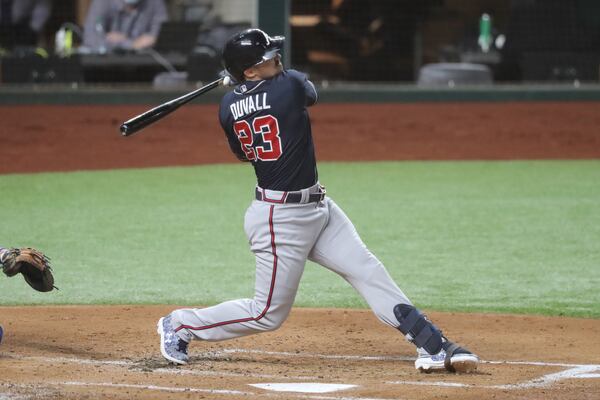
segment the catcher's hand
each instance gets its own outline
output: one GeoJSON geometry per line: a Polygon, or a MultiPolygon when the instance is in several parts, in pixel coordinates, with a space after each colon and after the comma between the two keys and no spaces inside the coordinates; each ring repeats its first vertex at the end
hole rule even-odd
{"type": "Polygon", "coordinates": [[[51,271],[52,271],[49,258],[41,252],[32,248],[10,248],[1,255],[0,262],[3,271],[9,278],[19,273],[23,274],[25,281],[34,289],[41,292],[47,292],[54,289],[54,278],[51,271]]]}

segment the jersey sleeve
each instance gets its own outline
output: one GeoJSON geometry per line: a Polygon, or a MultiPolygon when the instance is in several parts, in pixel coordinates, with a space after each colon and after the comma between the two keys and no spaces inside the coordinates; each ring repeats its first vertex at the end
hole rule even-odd
{"type": "Polygon", "coordinates": [[[305,99],[305,106],[312,106],[317,102],[318,96],[316,89],[313,83],[308,79],[306,74],[295,70],[287,70],[289,76],[300,85],[300,87],[303,92],[305,99]]]}

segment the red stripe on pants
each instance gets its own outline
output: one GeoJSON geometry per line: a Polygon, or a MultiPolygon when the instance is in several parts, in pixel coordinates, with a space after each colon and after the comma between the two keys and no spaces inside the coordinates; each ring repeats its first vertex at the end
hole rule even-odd
{"type": "Polygon", "coordinates": [[[181,325],[174,330],[177,332],[182,329],[199,330],[205,330],[221,326],[237,323],[252,321],[258,321],[264,317],[270,307],[272,297],[274,289],[277,271],[277,267],[278,259],[276,249],[274,228],[273,225],[273,218],[274,206],[271,204],[269,215],[269,227],[271,239],[271,245],[273,257],[273,269],[269,293],[266,305],[263,311],[256,317],[251,317],[240,319],[220,322],[209,325],[197,327],[186,325],[181,325]]]}

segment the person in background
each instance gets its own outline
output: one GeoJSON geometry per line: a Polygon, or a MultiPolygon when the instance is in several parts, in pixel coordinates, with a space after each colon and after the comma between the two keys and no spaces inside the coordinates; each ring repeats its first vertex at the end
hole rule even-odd
{"type": "Polygon", "coordinates": [[[84,27],[84,33],[83,46],[95,52],[102,52],[120,50],[140,50],[153,46],[156,41],[162,23],[168,19],[167,11],[164,0],[93,0],[87,15],[84,27]]]}
{"type": "Polygon", "coordinates": [[[51,0],[0,0],[0,47],[10,50],[18,46],[26,46],[35,47],[39,42],[45,26],[50,16],[52,5],[51,0]]]}

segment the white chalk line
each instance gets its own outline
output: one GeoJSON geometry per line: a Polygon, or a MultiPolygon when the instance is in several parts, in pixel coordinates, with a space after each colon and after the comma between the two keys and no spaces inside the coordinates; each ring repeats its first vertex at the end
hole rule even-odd
{"type": "Polygon", "coordinates": [[[0,400],[15,400],[26,399],[26,397],[18,395],[13,395],[5,393],[0,393],[0,400]]]}
{"type": "MultiPolygon", "coordinates": [[[[242,349],[233,348],[229,349],[224,349],[213,354],[219,357],[219,353],[232,354],[238,353],[241,354],[256,354],[291,357],[306,358],[335,359],[363,361],[414,361],[416,357],[404,356],[367,356],[345,355],[337,355],[312,353],[279,352],[250,349],[242,349]]],[[[574,367],[592,365],[594,364],[579,364],[563,363],[536,361],[492,361],[482,360],[479,362],[486,364],[528,365],[539,366],[574,367]]]]}
{"type": "MultiPolygon", "coordinates": [[[[156,391],[180,393],[202,393],[216,395],[234,395],[258,397],[280,397],[284,395],[289,398],[294,398],[318,400],[397,400],[388,398],[373,398],[359,397],[314,395],[298,394],[286,392],[285,394],[281,393],[257,392],[249,392],[234,390],[212,389],[185,387],[178,387],[151,385],[130,384],[106,382],[91,382],[70,381],[66,382],[45,382],[44,385],[57,386],[94,387],[109,387],[119,389],[134,389],[156,391]]],[[[0,383],[0,386],[23,387],[31,388],[31,385],[15,384],[6,384],[0,383]]],[[[14,399],[11,396],[10,400],[14,399]]]]}
{"type": "Polygon", "coordinates": [[[536,379],[521,383],[515,384],[498,385],[490,386],[490,388],[499,389],[518,389],[541,388],[547,387],[556,382],[565,379],[574,378],[583,373],[588,373],[600,370],[600,365],[583,365],[578,367],[572,368],[552,374],[548,374],[536,379]]]}
{"type": "MultiPolygon", "coordinates": [[[[199,354],[198,358],[207,357],[219,358],[231,354],[255,354],[285,357],[333,359],[364,361],[414,361],[416,357],[402,356],[371,356],[349,355],[337,355],[312,353],[279,352],[250,349],[244,349],[232,348],[219,351],[199,354]]],[[[6,358],[28,359],[51,362],[66,362],[83,364],[106,365],[112,365],[135,366],[140,364],[138,362],[123,360],[98,360],[77,358],[57,357],[25,356],[14,356],[10,355],[6,358]]],[[[524,365],[558,367],[569,367],[573,368],[590,365],[594,366],[594,364],[580,364],[534,361],[499,361],[481,360],[481,363],[488,364],[524,365]]],[[[315,377],[307,377],[311,380],[315,377]]]]}
{"type": "Polygon", "coordinates": [[[8,356],[11,358],[49,363],[73,363],[83,365],[110,366],[121,366],[130,367],[131,369],[160,374],[186,375],[207,376],[240,377],[248,377],[266,379],[277,379],[318,380],[318,376],[291,376],[287,377],[280,375],[243,373],[239,373],[220,371],[210,371],[194,370],[174,368],[154,368],[150,370],[141,368],[140,363],[126,360],[99,360],[61,357],[22,356],[8,356]]]}
{"type": "Polygon", "coordinates": [[[129,384],[105,382],[81,382],[73,381],[71,382],[53,382],[52,385],[77,386],[86,386],[103,387],[126,388],[157,391],[176,392],[184,392],[201,393],[225,395],[256,395],[252,392],[246,392],[234,390],[210,389],[183,387],[173,387],[150,385],[129,384]]]}
{"type": "Polygon", "coordinates": [[[72,363],[84,365],[107,365],[128,366],[137,365],[133,361],[123,360],[99,360],[79,358],[67,357],[54,357],[32,356],[6,355],[6,358],[9,358],[23,360],[28,360],[52,363],[72,363]]]}
{"type": "MultiPolygon", "coordinates": [[[[105,387],[124,388],[148,390],[155,391],[178,392],[189,392],[228,395],[256,395],[252,392],[245,392],[234,390],[208,389],[183,387],[174,387],[151,385],[130,384],[106,382],[92,382],[70,381],[65,382],[45,382],[36,386],[50,385],[51,386],[69,386],[92,387],[105,387]]],[[[32,386],[28,384],[6,384],[0,383],[0,386],[7,386],[16,387],[31,388],[32,386]]]]}
{"type": "Polygon", "coordinates": [[[170,368],[158,368],[151,371],[157,373],[180,375],[188,375],[211,376],[240,377],[248,377],[266,379],[289,380],[289,379],[302,380],[318,380],[318,376],[289,376],[264,374],[242,373],[223,372],[215,371],[203,371],[182,369],[170,368]]]}
{"type": "Polygon", "coordinates": [[[415,357],[401,356],[367,356],[345,355],[336,355],[312,353],[279,352],[248,349],[239,349],[233,348],[231,349],[224,349],[220,351],[220,353],[227,354],[255,354],[279,356],[289,357],[308,358],[333,359],[365,361],[414,361],[415,357]]]}
{"type": "Polygon", "coordinates": [[[38,385],[32,384],[24,384],[6,383],[0,382],[0,387],[8,388],[8,390],[14,389],[15,387],[19,388],[24,389],[30,392],[32,391],[36,391],[32,394],[15,393],[7,392],[0,393],[0,400],[24,400],[34,398],[43,398],[50,397],[53,393],[45,388],[40,390],[38,385]]]}
{"type": "MultiPolygon", "coordinates": [[[[529,381],[516,384],[496,385],[472,385],[459,383],[441,382],[403,381],[385,382],[392,384],[429,385],[434,386],[457,387],[471,387],[497,389],[516,389],[539,388],[547,387],[560,380],[574,378],[585,379],[596,378],[600,377],[600,374],[595,374],[590,372],[600,371],[600,365],[590,364],[577,364],[534,361],[491,361],[481,360],[481,363],[488,364],[503,365],[526,365],[550,367],[562,367],[567,369],[558,373],[548,374],[543,376],[529,381]]],[[[221,351],[228,354],[237,353],[258,354],[279,356],[330,359],[357,360],[363,361],[367,360],[386,361],[414,361],[414,357],[382,356],[359,356],[316,354],[306,353],[277,352],[247,349],[225,349],[221,351]]]]}
{"type": "Polygon", "coordinates": [[[583,373],[572,377],[575,378],[590,379],[595,378],[600,378],[600,374],[591,374],[583,373]]]}
{"type": "Polygon", "coordinates": [[[581,365],[576,367],[550,374],[524,382],[515,384],[493,385],[479,385],[458,383],[444,382],[405,381],[391,381],[385,383],[392,384],[435,386],[451,387],[472,388],[497,389],[507,390],[543,388],[551,386],[555,382],[565,379],[574,378],[600,378],[600,374],[591,374],[588,372],[600,371],[600,365],[581,365]]]}
{"type": "Polygon", "coordinates": [[[447,382],[438,382],[416,381],[388,381],[387,384],[394,384],[398,385],[402,384],[406,385],[425,386],[455,387],[462,388],[467,387],[482,387],[480,386],[473,385],[461,383],[447,382]]]}
{"type": "Polygon", "coordinates": [[[258,397],[280,397],[283,395],[289,397],[309,399],[336,400],[395,400],[393,399],[368,398],[360,397],[312,395],[290,393],[290,392],[281,393],[257,392],[248,392],[233,390],[226,390],[191,388],[170,387],[150,385],[123,384],[104,382],[97,383],[83,382],[55,382],[51,384],[58,385],[81,386],[98,386],[103,387],[126,388],[141,389],[172,392],[192,392],[225,395],[238,395],[258,397]]]}
{"type": "MultiPolygon", "coordinates": [[[[523,383],[499,385],[477,385],[447,382],[399,381],[391,381],[385,383],[394,384],[421,385],[456,387],[464,387],[500,389],[522,389],[547,387],[558,381],[571,378],[586,379],[600,378],[600,374],[593,373],[600,370],[600,365],[592,364],[575,364],[534,361],[481,361],[488,364],[523,365],[562,367],[569,369],[555,373],[547,374],[523,383]]],[[[206,353],[205,356],[220,357],[230,354],[253,354],[270,355],[284,357],[294,357],[367,361],[413,361],[413,357],[385,356],[332,355],[328,354],[308,353],[279,352],[248,349],[240,349],[232,348],[214,352],[206,353]]],[[[151,371],[162,373],[185,375],[237,376],[274,379],[284,379],[315,380],[319,377],[303,376],[292,376],[284,377],[280,375],[253,374],[190,370],[166,368],[159,368],[151,371]]],[[[75,358],[54,357],[37,357],[17,356],[14,358],[31,359],[47,362],[69,362],[81,364],[110,365],[139,367],[139,363],[122,360],[95,360],[75,358]]]]}

